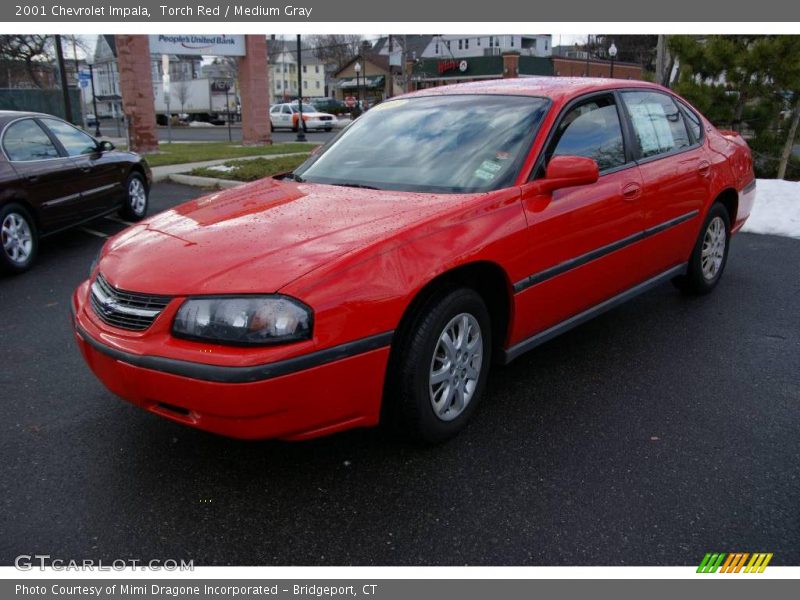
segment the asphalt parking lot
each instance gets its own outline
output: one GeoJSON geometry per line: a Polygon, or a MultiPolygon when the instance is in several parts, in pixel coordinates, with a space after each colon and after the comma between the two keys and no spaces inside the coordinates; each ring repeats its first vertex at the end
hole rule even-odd
{"type": "MultiPolygon", "coordinates": [[[[144,412],[110,395],[88,371],[72,339],[68,315],[70,291],[83,279],[106,234],[125,226],[108,218],[44,242],[38,263],[29,274],[0,280],[0,564],[10,565],[19,554],[45,554],[64,559],[186,559],[201,565],[697,565],[707,551],[774,552],[773,565],[800,563],[800,240],[743,234],[735,238],[725,276],[713,295],[687,300],[667,284],[545,345],[492,374],[483,404],[465,433],[441,447],[417,448],[388,438],[379,430],[354,431],[305,443],[233,441],[180,426],[144,412]]],[[[161,183],[153,189],[153,208],[161,210],[198,194],[193,188],[161,183]]]]}

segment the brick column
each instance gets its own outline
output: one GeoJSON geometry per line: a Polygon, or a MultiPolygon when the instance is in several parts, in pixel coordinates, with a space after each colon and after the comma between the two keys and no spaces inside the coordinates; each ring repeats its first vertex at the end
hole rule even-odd
{"type": "Polygon", "coordinates": [[[148,37],[144,35],[115,35],[116,42],[120,89],[123,101],[123,108],[128,128],[131,150],[139,152],[154,152],[158,150],[158,138],[156,126],[155,104],[152,83],[151,61],[148,37]]]}
{"type": "Polygon", "coordinates": [[[503,60],[503,78],[517,78],[519,75],[519,54],[515,52],[502,54],[503,60]]]}
{"type": "Polygon", "coordinates": [[[246,56],[239,58],[239,86],[241,97],[242,127],[242,145],[263,145],[272,143],[269,122],[269,82],[266,37],[262,35],[246,35],[245,40],[246,56]]]}

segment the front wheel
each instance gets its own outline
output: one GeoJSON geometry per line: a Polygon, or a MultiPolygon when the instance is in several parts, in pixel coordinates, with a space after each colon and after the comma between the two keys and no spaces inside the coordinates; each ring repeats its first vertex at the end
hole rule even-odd
{"type": "Polygon", "coordinates": [[[392,427],[406,436],[429,443],[441,442],[457,434],[467,423],[483,394],[491,360],[491,321],[485,304],[479,293],[467,288],[461,288],[437,294],[426,302],[400,337],[394,350],[387,379],[384,415],[392,427]]]}
{"type": "Polygon", "coordinates": [[[673,283],[684,293],[695,295],[709,294],[716,286],[721,278],[727,262],[730,238],[730,218],[727,210],[722,204],[716,203],[710,209],[699,235],[689,261],[686,274],[676,278],[673,283]]]}
{"type": "Polygon", "coordinates": [[[143,176],[139,172],[134,172],[129,175],[126,183],[125,194],[125,202],[123,206],[120,210],[120,215],[127,220],[138,221],[142,219],[146,216],[149,202],[149,192],[143,176]]]}
{"type": "Polygon", "coordinates": [[[10,273],[21,273],[30,268],[34,261],[38,248],[38,236],[34,221],[24,207],[15,203],[10,203],[0,209],[0,240],[2,247],[0,254],[0,267],[4,271],[10,273]]]}

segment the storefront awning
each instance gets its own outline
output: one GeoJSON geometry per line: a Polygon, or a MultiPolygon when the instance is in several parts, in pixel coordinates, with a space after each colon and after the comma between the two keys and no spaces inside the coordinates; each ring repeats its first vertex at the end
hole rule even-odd
{"type": "Polygon", "coordinates": [[[356,89],[359,87],[376,88],[378,87],[383,88],[385,80],[385,76],[381,75],[375,76],[358,77],[358,81],[354,78],[341,79],[336,85],[341,89],[356,89]]]}

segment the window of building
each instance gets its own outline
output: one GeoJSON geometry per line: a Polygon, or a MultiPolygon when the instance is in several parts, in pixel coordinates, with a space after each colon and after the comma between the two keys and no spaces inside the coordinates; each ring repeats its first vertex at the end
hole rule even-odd
{"type": "Polygon", "coordinates": [[[464,48],[468,50],[469,48],[469,40],[468,38],[464,40],[464,48]]]}
{"type": "Polygon", "coordinates": [[[307,65],[303,65],[302,70],[303,68],[303,73],[307,73],[307,65]]]}
{"type": "Polygon", "coordinates": [[[308,82],[309,81],[305,80],[303,82],[303,88],[306,89],[308,88],[308,82]]]}
{"type": "Polygon", "coordinates": [[[435,54],[438,55],[439,53],[439,44],[437,41],[435,44],[435,54]]]}
{"type": "Polygon", "coordinates": [[[620,166],[626,162],[621,124],[613,97],[594,98],[578,105],[568,112],[559,124],[547,155],[548,160],[553,156],[563,155],[580,156],[595,159],[601,171],[620,166]]]}
{"type": "Polygon", "coordinates": [[[445,43],[448,50],[448,52],[451,48],[451,44],[450,40],[447,40],[445,43]]]}
{"type": "Polygon", "coordinates": [[[315,83],[315,87],[318,89],[320,89],[321,88],[320,81],[317,80],[315,83]]]}
{"type": "Polygon", "coordinates": [[[479,38],[476,38],[476,43],[479,48],[481,45],[481,37],[477,37],[479,38]]]}
{"type": "Polygon", "coordinates": [[[510,47],[514,47],[515,43],[515,41],[514,36],[510,36],[510,47]]]}
{"type": "Polygon", "coordinates": [[[315,73],[318,74],[319,72],[319,65],[315,65],[315,73]]]}
{"type": "Polygon", "coordinates": [[[493,47],[494,43],[494,38],[495,37],[491,36],[489,38],[489,46],[490,48],[493,47]]]}
{"type": "Polygon", "coordinates": [[[463,43],[462,39],[459,39],[458,42],[458,49],[461,50],[463,49],[463,43]]]}

